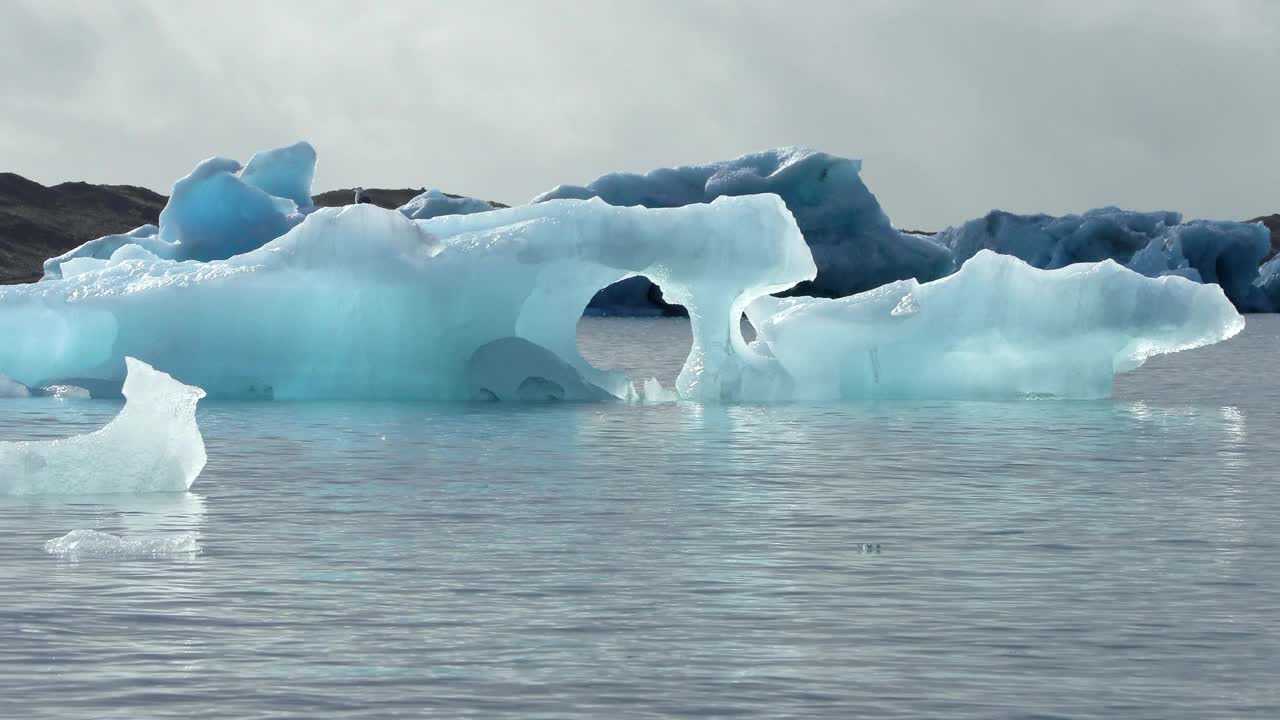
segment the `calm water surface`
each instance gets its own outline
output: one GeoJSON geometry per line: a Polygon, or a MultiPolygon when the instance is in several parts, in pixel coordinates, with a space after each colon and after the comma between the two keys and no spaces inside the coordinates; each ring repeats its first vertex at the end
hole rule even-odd
{"type": "MultiPolygon", "coordinates": [[[[1280,317],[1251,317],[1245,334],[1223,345],[1158,359],[1119,381],[1115,400],[1103,402],[891,403],[802,406],[547,406],[207,403],[199,411],[211,462],[189,494],[0,500],[0,718],[368,718],[397,717],[628,718],[633,717],[1280,718],[1280,383],[1273,374],[1280,347],[1280,317]],[[44,542],[79,527],[129,536],[195,532],[204,552],[175,557],[58,559],[42,552],[44,542]]],[[[592,361],[671,381],[688,346],[688,327],[682,321],[589,319],[581,325],[581,345],[592,361]]],[[[54,437],[95,429],[119,409],[110,401],[0,401],[0,439],[54,437]]]]}

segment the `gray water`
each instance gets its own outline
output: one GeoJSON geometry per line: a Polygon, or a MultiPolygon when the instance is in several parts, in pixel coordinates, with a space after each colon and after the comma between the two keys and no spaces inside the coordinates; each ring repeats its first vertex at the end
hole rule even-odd
{"type": "MultiPolygon", "coordinates": [[[[1115,399],[1107,402],[890,403],[801,406],[539,406],[384,404],[206,403],[199,412],[211,462],[189,494],[0,500],[0,718],[629,718],[633,717],[1280,718],[1280,495],[1274,470],[1280,457],[1280,382],[1271,374],[1280,344],[1280,317],[1251,317],[1245,334],[1223,345],[1161,358],[1119,381],[1115,399]],[[46,555],[42,544],[79,527],[132,537],[195,532],[203,552],[162,557],[66,559],[46,555]]],[[[584,319],[580,343],[590,359],[671,382],[690,337],[682,321],[584,319]]],[[[0,440],[54,437],[96,429],[119,409],[110,401],[0,401],[0,440]]]]}

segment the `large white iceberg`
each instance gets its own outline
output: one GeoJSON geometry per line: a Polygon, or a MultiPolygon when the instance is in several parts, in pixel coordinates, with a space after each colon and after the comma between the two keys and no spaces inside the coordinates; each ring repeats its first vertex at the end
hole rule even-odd
{"type": "Polygon", "coordinates": [[[551,352],[581,374],[583,382],[623,398],[635,393],[624,376],[594,369],[577,352],[576,325],[595,291],[633,274],[650,277],[690,310],[694,341],[690,359],[676,386],[685,398],[731,397],[753,355],[745,353],[736,324],[748,302],[813,277],[816,268],[791,215],[775,195],[754,195],[671,209],[620,208],[598,201],[564,201],[414,222],[400,213],[366,205],[319,209],[286,235],[256,250],[222,261],[184,262],[153,258],[113,258],[98,269],[29,285],[0,288],[0,335],[14,340],[0,346],[0,371],[27,385],[121,378],[124,355],[143,358],[218,396],[287,398],[468,399],[473,355],[490,342],[516,337],[551,352]]]}
{"type": "Polygon", "coordinates": [[[0,371],[27,385],[118,378],[125,354],[145,358],[222,397],[502,400],[636,398],[639,394],[625,376],[591,367],[577,351],[576,323],[596,289],[635,274],[653,278],[690,310],[694,344],[675,388],[683,398],[711,401],[910,397],[1106,396],[1114,373],[1134,368],[1148,356],[1216,342],[1237,332],[1244,323],[1218,287],[1171,276],[1153,280],[1108,262],[1041,271],[1011,257],[982,251],[953,276],[929,283],[902,281],[842,300],[768,297],[813,276],[816,269],[791,215],[775,195],[753,195],[670,209],[610,206],[600,201],[565,201],[415,222],[371,204],[319,210],[283,237],[245,255],[206,263],[127,258],[65,279],[0,289],[0,333],[16,340],[0,348],[0,371]],[[738,321],[746,309],[760,336],[749,348],[738,321]]]}
{"type": "Polygon", "coordinates": [[[905,280],[845,299],[761,298],[748,307],[748,316],[758,332],[757,349],[772,355],[786,372],[793,398],[811,400],[901,398],[950,398],[1003,399],[1019,397],[1103,398],[1110,396],[1114,375],[1137,368],[1149,357],[1217,343],[1238,333],[1245,323],[1217,285],[1195,283],[1179,276],[1148,278],[1108,261],[1047,271],[1036,269],[1016,258],[982,250],[954,275],[926,284],[905,280]]]}
{"type": "Polygon", "coordinates": [[[127,402],[117,417],[97,432],[49,441],[0,442],[0,494],[11,495],[187,491],[206,463],[205,446],[195,419],[196,404],[205,394],[200,388],[187,386],[133,358],[126,358],[128,374],[122,389],[127,402]]]}

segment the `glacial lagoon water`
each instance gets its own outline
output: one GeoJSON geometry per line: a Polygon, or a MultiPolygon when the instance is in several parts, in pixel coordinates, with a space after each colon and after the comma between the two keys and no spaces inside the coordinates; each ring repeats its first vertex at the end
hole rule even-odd
{"type": "MultiPolygon", "coordinates": [[[[633,717],[1280,718],[1280,399],[1280,316],[1252,316],[1243,335],[1221,345],[1157,359],[1118,382],[1115,399],[1106,402],[914,403],[710,407],[684,403],[651,406],[203,403],[199,415],[211,460],[190,493],[138,496],[0,498],[0,718],[629,718],[633,717]],[[85,528],[137,540],[192,533],[200,552],[78,557],[46,554],[45,542],[85,528]]],[[[690,337],[683,321],[587,318],[579,342],[591,360],[672,382],[690,337]]],[[[50,438],[93,430],[119,410],[112,401],[0,401],[0,439],[50,438]]]]}

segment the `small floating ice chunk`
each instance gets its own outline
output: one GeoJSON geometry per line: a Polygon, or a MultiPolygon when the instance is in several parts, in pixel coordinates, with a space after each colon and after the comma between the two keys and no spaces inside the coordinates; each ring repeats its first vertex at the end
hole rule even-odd
{"type": "Polygon", "coordinates": [[[145,557],[197,553],[201,549],[194,534],[189,533],[153,535],[136,538],[126,538],[90,529],[76,529],[61,537],[47,541],[44,546],[46,552],[53,555],[75,559],[85,557],[145,557]]]}
{"type": "Polygon", "coordinates": [[[134,358],[126,358],[128,374],[122,390],[127,403],[117,417],[97,432],[50,441],[0,442],[0,494],[73,494],[138,492],[175,492],[187,490],[206,464],[205,446],[195,419],[196,406],[205,391],[182,383],[134,358]]]}
{"type": "Polygon", "coordinates": [[[678,400],[678,394],[673,390],[669,390],[663,387],[661,383],[656,378],[650,377],[643,382],[642,389],[642,394],[643,402],[647,404],[674,402],[678,400]]]}

